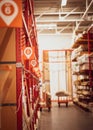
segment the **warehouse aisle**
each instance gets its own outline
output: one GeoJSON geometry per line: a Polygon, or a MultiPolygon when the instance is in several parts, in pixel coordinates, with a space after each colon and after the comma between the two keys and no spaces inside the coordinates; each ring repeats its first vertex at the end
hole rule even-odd
{"type": "Polygon", "coordinates": [[[57,105],[58,104],[54,104],[51,110],[51,112],[48,112],[47,109],[43,109],[42,113],[41,111],[40,126],[40,130],[93,130],[93,113],[87,112],[84,111],[76,106],[72,105],[67,108],[66,109],[65,105],[61,105],[60,109],[57,105]]]}

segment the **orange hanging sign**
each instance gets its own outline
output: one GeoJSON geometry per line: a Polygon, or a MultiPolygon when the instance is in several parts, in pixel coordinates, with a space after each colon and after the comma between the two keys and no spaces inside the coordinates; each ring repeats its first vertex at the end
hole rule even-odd
{"type": "Polygon", "coordinates": [[[30,60],[31,54],[32,56],[32,51],[31,47],[26,47],[24,50],[24,54],[28,60],[29,58],[30,60]]]}
{"type": "Polygon", "coordinates": [[[22,27],[22,1],[20,0],[0,0],[0,27],[22,27]]]}
{"type": "Polygon", "coordinates": [[[23,59],[25,60],[29,60],[34,59],[34,54],[35,56],[34,51],[34,47],[27,47],[23,48],[23,59]]]}
{"type": "Polygon", "coordinates": [[[35,59],[33,59],[30,61],[30,65],[33,67],[37,66],[38,63],[37,62],[35,59]]]}

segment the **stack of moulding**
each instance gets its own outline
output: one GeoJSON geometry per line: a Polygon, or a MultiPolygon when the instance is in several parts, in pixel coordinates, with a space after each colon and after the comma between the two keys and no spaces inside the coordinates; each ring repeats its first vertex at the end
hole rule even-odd
{"type": "MultiPolygon", "coordinates": [[[[85,70],[89,70],[89,63],[86,63],[81,66],[80,67],[80,71],[85,70]]],[[[91,64],[91,70],[93,70],[93,64],[91,64]]]]}
{"type": "Polygon", "coordinates": [[[79,58],[77,57],[86,53],[87,55],[88,53],[88,51],[87,44],[85,45],[81,45],[77,48],[73,50],[72,55],[72,60],[76,58],[79,58]]]}
{"type": "Polygon", "coordinates": [[[78,79],[77,75],[73,75],[73,81],[76,81],[78,79]]]}
{"type": "Polygon", "coordinates": [[[78,80],[88,80],[89,78],[89,76],[87,75],[79,75],[78,78],[78,80]]]}
{"type": "Polygon", "coordinates": [[[0,66],[0,115],[1,113],[0,117],[1,121],[0,119],[0,129],[3,130],[16,130],[17,128],[17,123],[16,119],[17,121],[16,104],[16,73],[15,56],[15,30],[12,28],[1,28],[0,31],[0,62],[1,63],[0,66]]]}
{"type": "Polygon", "coordinates": [[[88,54],[88,49],[87,44],[83,44],[85,45],[80,45],[77,49],[77,56],[79,56],[83,54],[88,54]]]}
{"type": "Polygon", "coordinates": [[[79,72],[79,65],[77,63],[73,65],[73,72],[79,72]]]}
{"type": "Polygon", "coordinates": [[[77,53],[83,51],[88,51],[87,43],[86,45],[84,44],[85,45],[80,45],[77,49],[77,53]]]}
{"type": "Polygon", "coordinates": [[[75,48],[72,52],[71,59],[74,60],[77,56],[77,52],[76,54],[77,50],[75,48]]]}
{"type": "MultiPolygon", "coordinates": [[[[87,54],[83,54],[83,55],[77,58],[77,62],[80,64],[89,63],[89,55],[87,54]]],[[[91,59],[91,63],[93,63],[93,56],[91,56],[90,59],[91,59]]]]}

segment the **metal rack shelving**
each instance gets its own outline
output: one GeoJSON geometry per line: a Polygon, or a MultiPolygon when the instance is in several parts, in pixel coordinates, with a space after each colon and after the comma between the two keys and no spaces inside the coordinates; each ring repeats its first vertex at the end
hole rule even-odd
{"type": "Polygon", "coordinates": [[[33,4],[33,0],[25,0],[23,1],[22,2],[22,7],[23,7],[22,11],[22,15],[23,27],[21,28],[17,28],[16,31],[16,69],[16,77],[17,95],[17,109],[18,107],[17,116],[17,130],[35,130],[38,126],[38,120],[39,96],[39,81],[40,73],[38,59],[38,50],[37,35],[35,22],[33,4]],[[26,48],[28,47],[30,48],[32,52],[31,55],[33,55],[32,58],[26,57],[25,59],[24,56],[24,48],[26,48]],[[35,59],[36,63],[37,64],[31,65],[31,61],[35,59]],[[38,72],[34,70],[35,66],[38,70],[38,72]],[[33,49],[34,47],[34,51],[33,49]]]}
{"type": "MultiPolygon", "coordinates": [[[[92,58],[93,51],[92,46],[93,48],[93,32],[91,32],[90,29],[87,33],[83,34],[82,35],[81,37],[77,39],[73,46],[73,47],[76,51],[77,49],[80,45],[85,45],[85,48],[87,44],[87,52],[82,50],[83,52],[83,56],[86,56],[84,57],[86,58],[84,62],[83,57],[81,59],[82,61],[81,63],[80,60],[78,60],[82,55],[76,55],[75,59],[76,59],[75,63],[76,62],[78,66],[77,68],[79,69],[77,71],[75,70],[73,71],[73,75],[76,75],[77,77],[77,79],[73,82],[76,90],[75,89],[76,93],[76,97],[74,101],[77,104],[86,110],[92,111],[91,110],[90,104],[93,104],[93,75],[92,77],[93,73],[93,69],[92,65],[93,61],[93,56],[92,58]],[[82,76],[81,78],[79,77],[82,76]],[[83,76],[83,80],[82,78],[83,76]],[[82,39],[84,40],[81,40],[82,39]],[[84,54],[85,52],[85,55],[84,54]]],[[[74,63],[74,60],[72,60],[73,61],[74,63]]]]}

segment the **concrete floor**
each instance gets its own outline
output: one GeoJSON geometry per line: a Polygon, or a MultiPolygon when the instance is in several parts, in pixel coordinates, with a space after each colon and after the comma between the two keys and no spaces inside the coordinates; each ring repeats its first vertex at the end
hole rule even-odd
{"type": "Polygon", "coordinates": [[[57,104],[58,103],[52,105],[51,113],[50,111],[49,113],[47,109],[43,109],[43,111],[41,113],[40,124],[40,128],[38,129],[43,130],[93,130],[93,113],[87,112],[86,112],[77,106],[73,105],[69,105],[68,108],[64,106],[66,105],[62,104],[61,105],[59,108],[57,104]]]}

